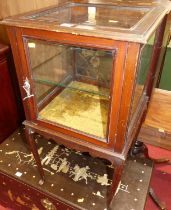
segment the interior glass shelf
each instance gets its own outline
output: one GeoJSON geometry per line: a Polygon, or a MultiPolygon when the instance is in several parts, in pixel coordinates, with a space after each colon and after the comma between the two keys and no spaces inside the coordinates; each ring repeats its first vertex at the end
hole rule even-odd
{"type": "MultiPolygon", "coordinates": [[[[88,93],[94,95],[98,95],[103,96],[107,98],[109,98],[109,90],[107,89],[102,88],[98,87],[99,88],[94,88],[87,86],[80,86],[68,85],[64,83],[57,83],[53,81],[38,79],[34,78],[35,83],[45,84],[46,85],[59,87],[64,88],[68,88],[72,90],[73,91],[75,90],[76,91],[88,93]]],[[[96,87],[95,85],[94,87],[96,87]]]]}

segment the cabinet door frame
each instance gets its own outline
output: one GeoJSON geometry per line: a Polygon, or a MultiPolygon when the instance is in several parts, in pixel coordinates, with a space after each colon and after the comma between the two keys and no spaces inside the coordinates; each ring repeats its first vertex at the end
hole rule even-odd
{"type": "Polygon", "coordinates": [[[23,101],[25,111],[27,120],[56,131],[61,132],[65,134],[75,138],[82,139],[88,142],[110,150],[115,151],[115,145],[119,145],[120,149],[124,147],[124,140],[123,140],[128,119],[131,100],[134,84],[133,78],[136,71],[137,56],[139,55],[140,44],[122,41],[118,41],[107,39],[95,37],[88,37],[75,34],[70,34],[66,33],[32,29],[25,28],[11,27],[7,27],[10,35],[11,43],[17,43],[17,46],[13,44],[12,45],[13,50],[16,63],[18,79],[20,84],[20,88],[23,99],[25,94],[23,87],[23,80],[27,77],[30,82],[31,87],[33,87],[32,80],[28,63],[27,56],[27,52],[25,51],[24,40],[28,38],[33,39],[37,39],[64,44],[74,45],[89,48],[89,47],[97,49],[113,51],[114,49],[116,52],[112,73],[111,103],[110,107],[109,116],[109,126],[108,124],[109,131],[107,141],[99,141],[98,138],[94,138],[66,129],[60,128],[56,126],[37,120],[37,109],[36,103],[34,97],[32,97],[28,100],[23,101]],[[120,125],[125,127],[121,134],[122,139],[118,139],[118,126],[120,125]],[[121,106],[121,102],[125,101],[124,106],[121,106]],[[127,95],[128,91],[130,96],[129,98],[127,95]],[[119,120],[122,116],[122,122],[119,120]],[[12,33],[15,37],[11,37],[12,33]],[[132,52],[136,53],[132,56],[132,52]]]}

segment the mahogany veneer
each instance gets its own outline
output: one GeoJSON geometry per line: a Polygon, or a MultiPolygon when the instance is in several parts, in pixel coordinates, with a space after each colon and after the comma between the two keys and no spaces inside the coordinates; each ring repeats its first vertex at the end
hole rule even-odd
{"type": "Polygon", "coordinates": [[[141,6],[136,4],[130,6],[128,2],[85,1],[81,0],[79,1],[71,1],[61,4],[57,7],[52,7],[12,18],[7,19],[3,21],[6,26],[12,47],[26,116],[25,126],[27,139],[36,160],[41,177],[44,181],[44,173],[34,139],[32,137],[32,133],[36,132],[41,134],[47,138],[52,138],[58,143],[79,151],[88,152],[92,155],[110,160],[115,165],[112,190],[108,200],[111,200],[117,188],[128,152],[132,143],[137,137],[141,126],[146,114],[152,91],[161,68],[169,35],[170,21],[168,13],[171,7],[170,3],[166,1],[162,2],[153,2],[146,4],[146,2],[141,2],[141,6]],[[92,122],[91,128],[95,128],[96,120],[101,123],[103,135],[97,132],[91,131],[83,126],[79,130],[79,125],[74,124],[78,118],[77,124],[81,117],[85,117],[85,122],[92,122]],[[71,84],[80,84],[89,84],[93,89],[87,89],[88,85],[72,86],[71,84]],[[60,119],[69,116],[73,123],[68,123],[67,119],[60,119]],[[53,106],[56,102],[59,106],[57,111],[53,106]],[[93,121],[92,118],[95,112],[98,116],[93,121]],[[109,89],[107,92],[101,91],[105,88],[109,89]],[[97,112],[97,107],[101,109],[101,113],[97,112]],[[76,106],[69,106],[68,101],[76,106]],[[92,110],[92,114],[85,114],[92,110]],[[56,113],[56,118],[54,121],[54,113],[56,113]],[[60,101],[64,101],[61,105],[60,109],[60,101]],[[79,105],[76,104],[78,99],[79,105]],[[73,93],[77,90],[77,94],[73,93]],[[90,121],[86,121],[88,117],[90,121]]]}

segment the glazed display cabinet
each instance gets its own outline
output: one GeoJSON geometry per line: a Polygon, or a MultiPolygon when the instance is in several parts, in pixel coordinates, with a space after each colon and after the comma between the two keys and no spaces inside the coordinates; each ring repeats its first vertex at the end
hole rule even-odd
{"type": "Polygon", "coordinates": [[[58,143],[70,148],[84,152],[88,152],[93,156],[108,159],[114,166],[112,194],[113,195],[120,180],[121,173],[130,147],[137,136],[146,113],[151,94],[162,65],[169,34],[169,27],[170,21],[169,17],[170,3],[157,1],[145,2],[136,1],[132,3],[116,1],[85,1],[81,0],[62,3],[57,6],[9,18],[3,21],[6,26],[12,47],[26,118],[25,124],[27,138],[37,163],[39,171],[44,181],[44,176],[35,142],[31,136],[35,132],[52,139],[58,143]]]}

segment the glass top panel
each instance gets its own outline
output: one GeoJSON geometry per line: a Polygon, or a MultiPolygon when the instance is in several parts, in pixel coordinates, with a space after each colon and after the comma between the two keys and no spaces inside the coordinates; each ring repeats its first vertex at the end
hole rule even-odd
{"type": "Polygon", "coordinates": [[[152,8],[140,7],[115,6],[111,5],[85,4],[72,3],[67,5],[42,12],[38,13],[28,16],[21,17],[21,19],[26,19],[39,21],[46,22],[65,27],[70,27],[86,29],[90,29],[95,27],[116,28],[129,29],[136,25],[152,8]]]}
{"type": "Polygon", "coordinates": [[[29,55],[29,59],[32,75],[34,90],[34,94],[36,98],[38,109],[38,119],[48,122],[86,134],[97,137],[102,140],[107,139],[108,123],[108,117],[110,106],[110,96],[111,78],[115,54],[115,50],[111,51],[92,48],[87,48],[38,40],[29,39],[26,43],[26,47],[28,48],[29,55]]]}

